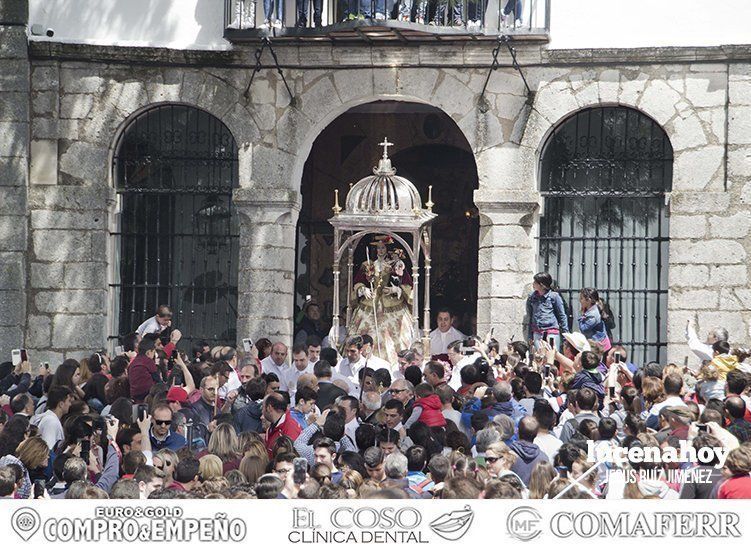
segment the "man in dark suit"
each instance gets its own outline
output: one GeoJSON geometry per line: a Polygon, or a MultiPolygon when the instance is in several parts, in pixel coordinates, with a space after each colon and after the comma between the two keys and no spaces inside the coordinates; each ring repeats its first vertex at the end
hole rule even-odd
{"type": "Polygon", "coordinates": [[[314,366],[314,374],[318,380],[318,399],[315,405],[322,411],[331,406],[337,398],[347,395],[347,392],[330,382],[333,374],[331,366],[326,360],[320,359],[314,366]]]}

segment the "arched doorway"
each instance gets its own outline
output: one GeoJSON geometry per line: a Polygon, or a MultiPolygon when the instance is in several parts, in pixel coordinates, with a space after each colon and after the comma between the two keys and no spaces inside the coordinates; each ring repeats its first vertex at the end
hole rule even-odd
{"type": "Polygon", "coordinates": [[[142,112],[129,122],[117,144],[113,162],[113,176],[120,203],[116,230],[113,234],[115,250],[115,280],[112,286],[117,318],[116,335],[121,337],[134,331],[141,322],[153,315],[159,304],[169,304],[173,311],[173,325],[187,333],[183,337],[186,344],[197,338],[234,344],[236,335],[239,234],[237,215],[232,204],[232,189],[238,186],[238,149],[234,138],[227,127],[217,118],[198,108],[182,105],[161,105],[142,112]]]}
{"type": "Polygon", "coordinates": [[[398,175],[406,177],[413,182],[426,202],[428,194],[428,186],[432,184],[433,211],[439,216],[433,224],[431,304],[434,316],[437,309],[446,306],[456,312],[456,325],[466,333],[474,332],[476,319],[479,216],[473,201],[473,192],[479,185],[474,157],[466,139],[454,121],[442,111],[429,105],[395,101],[377,101],[352,108],[333,121],[316,139],[304,168],[301,189],[303,200],[298,224],[295,299],[297,317],[307,295],[319,301],[325,321],[331,319],[333,294],[332,256],[333,230],[328,222],[332,212],[334,190],[338,189],[342,202],[351,184],[370,174],[382,151],[378,144],[386,136],[395,146],[388,151],[398,175]]]}
{"type": "Polygon", "coordinates": [[[665,362],[667,346],[668,245],[669,241],[667,208],[664,196],[672,190],[673,151],[670,141],[661,126],[646,115],[634,109],[620,106],[589,108],[576,113],[559,124],[545,143],[540,159],[541,191],[544,197],[544,214],[541,218],[539,268],[550,272],[559,285],[561,294],[567,303],[570,322],[575,324],[579,311],[578,291],[585,287],[596,287],[609,306],[613,317],[609,325],[612,341],[628,348],[630,359],[639,364],[651,361],[665,362]]]}

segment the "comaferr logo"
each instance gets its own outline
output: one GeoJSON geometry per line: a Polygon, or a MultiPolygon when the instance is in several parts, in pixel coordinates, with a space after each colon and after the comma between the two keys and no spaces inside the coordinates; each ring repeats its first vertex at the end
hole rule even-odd
{"type": "Polygon", "coordinates": [[[450,512],[439,517],[430,523],[431,530],[444,539],[451,541],[456,541],[463,537],[467,532],[471,526],[474,517],[474,513],[469,505],[466,505],[464,509],[450,512]]]}
{"type": "Polygon", "coordinates": [[[553,535],[563,538],[652,537],[705,538],[741,538],[741,533],[739,528],[740,520],[738,514],[730,512],[654,512],[650,513],[634,512],[611,513],[607,512],[557,512],[551,519],[550,527],[553,535]]]}
{"type": "Polygon", "coordinates": [[[539,536],[542,531],[542,516],[535,508],[524,506],[516,509],[510,513],[506,523],[507,533],[513,538],[525,542],[532,540],[539,536]]]}

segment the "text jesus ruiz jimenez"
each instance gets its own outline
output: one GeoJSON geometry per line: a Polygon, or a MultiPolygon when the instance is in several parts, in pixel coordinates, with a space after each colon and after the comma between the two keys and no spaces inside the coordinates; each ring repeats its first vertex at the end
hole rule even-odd
{"type": "Polygon", "coordinates": [[[680,537],[715,538],[742,537],[738,525],[740,521],[737,513],[681,512],[655,512],[651,513],[623,512],[615,514],[607,512],[559,512],[552,517],[550,527],[553,534],[558,537],[567,538],[573,536],[584,538],[623,537],[680,537]]]}

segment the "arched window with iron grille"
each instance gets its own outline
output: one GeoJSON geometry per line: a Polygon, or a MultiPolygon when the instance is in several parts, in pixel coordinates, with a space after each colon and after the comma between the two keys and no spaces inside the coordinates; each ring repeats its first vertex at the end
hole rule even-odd
{"type": "Polygon", "coordinates": [[[169,304],[173,312],[173,325],[183,332],[186,343],[196,339],[235,343],[237,312],[237,286],[239,239],[237,215],[232,204],[232,191],[238,184],[238,151],[234,137],[222,122],[210,114],[197,108],[183,105],[160,105],[137,115],[126,127],[117,144],[113,165],[113,174],[119,201],[118,227],[113,234],[115,251],[115,280],[112,286],[118,321],[116,330],[119,337],[135,331],[139,324],[153,315],[159,304],[169,304]]]}
{"type": "Polygon", "coordinates": [[[668,248],[669,239],[666,197],[672,186],[673,149],[661,126],[643,113],[627,107],[596,107],[580,111],[562,122],[547,139],[540,158],[541,192],[544,198],[539,240],[539,269],[548,271],[557,282],[575,331],[580,310],[578,291],[585,287],[596,287],[609,306],[613,317],[610,334],[614,344],[621,343],[629,350],[629,358],[639,365],[651,361],[665,361],[667,340],[668,248]]]}

